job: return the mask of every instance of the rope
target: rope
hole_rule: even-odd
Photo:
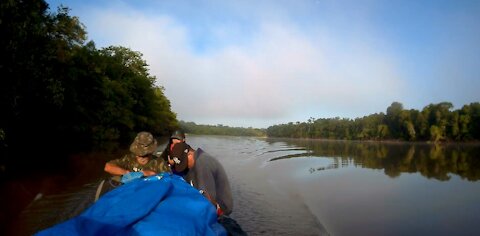
[[[104,182],[105,184],[105,179],[101,181],[97,189],[95,196],[94,202],[96,202],[99,198],[103,188]]]

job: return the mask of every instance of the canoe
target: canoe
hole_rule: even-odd
[[[180,177],[175,175],[165,173],[159,175],[135,180],[120,186],[105,194],[96,202],[80,214],[66,221],[35,233],[39,236],[50,235],[227,235],[225,228],[218,222],[215,209],[211,203]]]

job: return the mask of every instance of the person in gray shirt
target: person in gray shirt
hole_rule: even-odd
[[[205,152],[200,147],[196,150],[192,149],[189,145],[183,142],[174,145],[172,150],[169,154],[168,159],[173,161],[172,170],[173,173],[181,176],[189,183],[203,194],[217,209],[217,215],[229,215],[233,209],[233,202],[231,190],[228,178],[223,167],[217,159]]]

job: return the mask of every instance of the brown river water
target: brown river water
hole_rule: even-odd
[[[210,136],[188,135],[187,142],[194,148],[200,148],[218,158],[226,170],[232,187],[235,205],[232,216],[249,235],[480,235],[480,228],[476,224],[480,219],[480,146],[476,144],[442,145],[363,142],[281,139],[268,139],[244,137]],[[13,204],[3,204],[4,212],[13,214],[24,208],[38,193],[42,193],[40,200],[58,195],[59,191],[69,185],[70,191],[81,191],[83,184],[95,182],[103,173],[104,161],[121,155],[117,153],[91,153],[74,157],[69,167],[76,175],[39,177],[35,180],[10,182],[2,191],[4,200]],[[4,222],[9,222],[7,234],[21,234],[19,228],[31,227],[15,217],[8,218],[3,214]]]

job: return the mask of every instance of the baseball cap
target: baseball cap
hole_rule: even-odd
[[[188,152],[190,148],[188,144],[182,142],[174,145],[173,148],[170,153],[170,159],[172,159],[174,163],[173,168],[174,172],[180,172],[184,171],[187,167],[188,161]]]
[[[172,139],[176,139],[183,140],[185,139],[185,133],[181,130],[177,130],[175,131],[174,131],[170,138]]]

